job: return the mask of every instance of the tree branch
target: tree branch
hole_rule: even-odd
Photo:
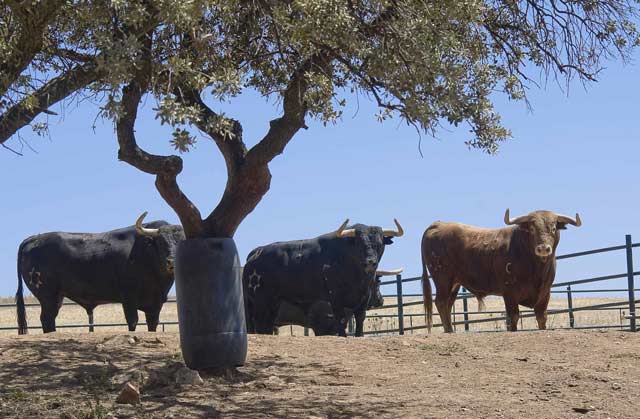
[[[92,58],[85,63],[80,64],[50,80],[35,91],[28,97],[35,98],[35,107],[33,99],[25,98],[9,108],[0,116],[0,144],[4,143],[20,129],[29,124],[42,112],[47,113],[48,108],[77,91],[97,81],[104,74],[97,64],[101,58],[105,58],[105,53]],[[142,26],[130,29],[133,36],[141,40],[159,24],[159,18],[153,10]],[[75,54],[74,58],[82,61],[90,58],[86,55],[64,50],[57,50],[62,55],[70,56]],[[0,74],[5,77],[3,64],[0,64]],[[15,81],[14,77],[8,87]],[[2,86],[2,80],[0,80],[0,90]],[[30,61],[35,56],[31,55]]]
[[[269,130],[263,139],[250,150],[246,154],[246,158],[242,159],[240,164],[233,166],[227,165],[229,175],[224,193],[220,202],[212,212],[204,221],[205,235],[216,237],[232,237],[242,221],[257,205],[270,188],[271,174],[267,164],[277,155],[281,154],[288,143],[300,129],[306,127],[304,120],[307,108],[304,102],[304,96],[309,87],[308,73],[328,73],[330,66],[330,57],[328,53],[320,53],[305,62],[294,72],[288,85],[283,94],[283,116],[270,122]],[[232,146],[225,142],[222,147],[238,147],[238,145]]]
[[[119,145],[118,158],[144,172],[156,175],[156,187],[162,197],[174,210],[180,219],[186,238],[202,237],[203,224],[200,212],[181,190],[177,183],[177,176],[182,171],[183,165],[182,159],[177,156],[163,156],[153,155],[143,150],[137,145],[134,128],[139,104],[148,88],[152,70],[151,62],[152,30],[149,31],[143,41],[140,59],[132,81],[122,89],[122,112],[116,124],[116,129]]]
[[[94,82],[100,77],[100,73],[94,63],[77,66],[67,72],[62,74],[48,82],[37,90],[31,97],[35,98],[36,105],[33,107],[33,100],[24,99],[10,108],[0,116],[0,143],[4,143],[20,129],[32,122],[34,118],[42,112],[46,112],[48,108],[65,98],[76,91],[85,87]]]
[[[296,70],[283,94],[283,116],[270,122],[270,129],[260,142],[253,147],[247,154],[248,165],[259,166],[268,164],[276,156],[283,153],[284,149],[288,143],[301,128],[306,128],[304,119],[308,108],[304,102],[304,96],[309,87],[309,83],[306,77],[307,73],[329,73],[331,55],[325,51],[314,56],[304,63]]]
[[[58,12],[60,8],[65,2],[64,0],[44,0],[35,5],[30,2],[19,2],[11,0],[6,3],[22,25],[22,29],[15,43],[11,48],[11,55],[0,64],[0,96],[4,96],[7,90],[16,79],[28,66],[36,54],[41,51],[43,45],[45,32],[48,25]]]
[[[197,90],[185,87],[177,89],[176,96],[178,101],[186,105],[196,107],[200,112],[200,118],[193,122],[199,130],[207,134],[213,139],[224,158],[226,163],[229,175],[237,169],[243,164],[247,153],[247,148],[243,141],[242,127],[239,121],[229,118],[223,117],[213,111],[205,104]],[[218,128],[220,125],[215,123],[223,120],[224,124],[230,127],[230,131],[225,131]]]

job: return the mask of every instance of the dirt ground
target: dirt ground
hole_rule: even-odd
[[[357,338],[269,336],[249,336],[249,356],[245,366],[222,374],[203,374],[204,385],[177,385],[174,374],[182,365],[177,333],[60,333],[25,336],[0,336],[0,418],[100,418],[117,417],[144,418],[285,417],[308,418],[374,417],[473,418],[640,418],[640,334],[616,331],[546,331],[509,333],[469,333]],[[141,404],[134,406],[115,404],[120,388],[128,379],[141,384]]]

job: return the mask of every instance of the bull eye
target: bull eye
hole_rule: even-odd
[[[551,228],[551,233],[555,234],[556,230],[556,226],[554,224]]]

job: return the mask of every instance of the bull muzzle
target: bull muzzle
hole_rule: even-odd
[[[141,235],[146,236],[152,236],[150,237],[157,236],[159,233],[159,229],[154,229],[146,228],[142,226],[142,223],[144,219],[148,213],[147,210],[140,215],[136,221],[135,226],[136,232]]]
[[[547,244],[540,244],[535,247],[535,252],[536,256],[543,258],[545,258],[551,255],[553,251],[553,247]]]

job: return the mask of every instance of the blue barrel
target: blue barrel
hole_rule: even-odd
[[[205,238],[203,239],[188,239],[177,244],[175,263],[175,279],[181,349],[185,363],[190,369],[201,370],[242,366],[246,360],[247,340],[242,285],[242,271],[235,242],[228,238]]]

